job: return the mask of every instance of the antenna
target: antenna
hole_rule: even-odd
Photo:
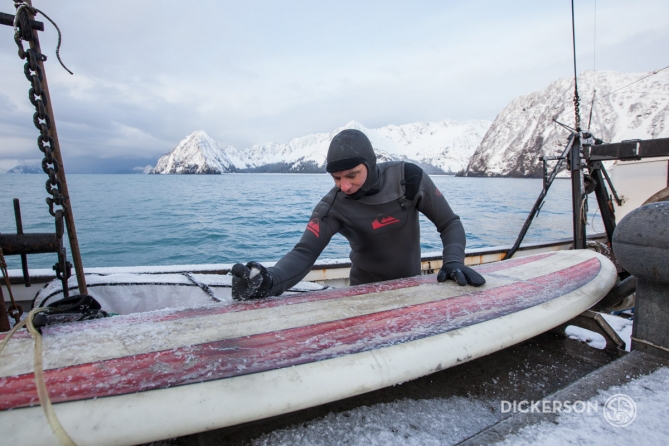
[[[575,113],[575,127],[577,132],[581,132],[580,123],[580,100],[578,92],[577,79],[576,51],[575,36],[575,23],[574,4],[574,0],[571,1],[572,17],[572,31],[573,47],[574,69],[574,100],[573,98]]]
[[[590,132],[591,125],[595,99],[596,95],[596,22],[596,17],[597,5],[596,0],[594,2],[594,12],[593,35],[593,90],[592,101],[591,101],[589,117],[587,131]]]

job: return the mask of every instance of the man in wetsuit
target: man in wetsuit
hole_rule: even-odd
[[[232,294],[235,300],[253,299],[279,295],[305,277],[334,234],[340,233],[349,241],[351,248],[350,284],[355,285],[414,276],[421,274],[419,211],[435,224],[443,243],[443,265],[436,279],[440,282],[450,279],[462,285],[482,286],[486,281],[480,274],[464,265],[465,233],[459,218],[451,209],[442,194],[421,168],[411,163],[393,162],[376,163],[376,157],[369,139],[359,130],[347,129],[336,135],[329,146],[326,169],[333,177],[335,185],[315,207],[300,242],[273,267],[266,268],[256,262],[233,265]]]

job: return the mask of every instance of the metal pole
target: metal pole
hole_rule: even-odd
[[[616,226],[615,215],[612,206],[611,198],[606,189],[604,176],[602,174],[602,166],[600,162],[594,162],[589,165],[590,176],[595,182],[595,193],[599,207],[601,216],[603,221],[609,242],[611,243]]]
[[[53,151],[53,156],[59,164],[60,168],[56,175],[58,179],[62,184],[61,188],[62,194],[68,197],[67,204],[64,208],[64,214],[66,222],[67,232],[77,279],[79,294],[88,294],[84,274],[83,265],[78,242],[72,208],[72,203],[69,192],[57,133],[55,116],[52,107],[52,103],[48,87],[46,73],[43,62],[38,58],[37,62],[43,73],[42,89],[44,90],[47,100],[46,111],[51,118],[51,122],[50,135],[53,139],[55,148]],[[32,30],[33,37],[29,44],[31,48],[41,53],[37,30]],[[28,15],[31,20],[35,18],[28,9]],[[32,7],[32,0],[26,0],[26,3]]]
[[[552,174],[547,178],[545,173],[546,171],[546,163],[544,159],[544,173],[543,188],[533,207],[525,221],[523,226],[513,246],[504,256],[503,260],[509,259],[513,256],[520,246],[533,220],[540,210],[543,204],[543,200],[547,194],[550,187],[560,170],[566,158],[570,155],[570,151],[572,150],[574,141],[574,133],[571,134],[567,146],[558,159],[558,163],[553,169]]]
[[[20,207],[19,198],[14,198],[13,200],[15,216],[17,231],[17,235],[22,235],[23,233],[22,221]],[[28,265],[27,258],[27,254],[21,254],[22,272],[23,270],[24,283],[26,287],[31,287]]]
[[[8,332],[11,328],[9,320],[9,316],[7,311],[1,285],[0,287],[0,332]]]
[[[581,156],[582,145],[580,131],[574,135],[574,141],[572,149],[570,153],[570,164],[572,188],[572,203],[573,223],[574,249],[585,249],[586,245],[586,236],[584,216],[585,210],[584,208],[586,195],[584,189],[583,170],[581,164],[582,157]]]

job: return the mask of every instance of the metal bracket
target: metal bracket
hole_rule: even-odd
[[[552,331],[566,337],[565,331],[568,326],[577,326],[600,334],[605,338],[606,342],[605,350],[616,351],[620,357],[628,352],[625,351],[626,344],[602,316],[601,314],[587,309],[585,312],[555,328]]]
[[[13,26],[15,16],[10,14],[0,12],[0,25]],[[30,20],[30,25],[33,30],[44,31],[44,23],[39,21]]]

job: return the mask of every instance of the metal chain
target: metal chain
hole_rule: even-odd
[[[47,101],[47,94],[43,87],[44,74],[38,62],[43,62],[48,59],[41,52],[38,40],[33,38],[28,13],[35,14],[38,10],[23,2],[15,1],[15,5],[17,9],[14,22],[15,33],[14,38],[18,48],[18,54],[20,58],[26,60],[24,67],[24,73],[31,86],[29,90],[29,99],[36,111],[33,115],[33,123],[40,133],[37,142],[39,149],[44,155],[42,162],[42,169],[48,176],[45,186],[47,193],[51,196],[46,198],[50,213],[55,219],[57,239],[62,240],[64,230],[63,225],[63,218],[66,213],[68,197],[62,193],[62,183],[57,177],[60,167],[58,161],[53,157],[56,149],[55,141],[52,135],[52,119],[46,111]],[[65,248],[63,246],[58,253],[58,261],[54,267],[57,277],[62,281],[64,297],[68,297],[68,279],[71,275],[71,263],[67,261]],[[22,40],[32,42],[32,48],[24,49]],[[60,45],[60,30],[59,32],[59,47]],[[58,209],[53,208],[58,205]]]
[[[575,128],[579,131],[581,130],[581,126],[580,105],[580,98],[578,92],[576,80],[576,77],[575,79],[575,85],[573,103],[574,101],[575,117]]]
[[[42,163],[42,169],[49,177],[45,185],[46,191],[53,197],[47,197],[46,201],[49,206],[49,213],[55,217],[54,205],[65,209],[68,197],[62,194],[62,184],[56,176],[60,168],[59,163],[54,158],[55,142],[50,133],[51,125],[51,118],[46,111],[46,94],[42,86],[43,74],[37,60],[44,62],[46,58],[40,51],[38,42],[32,39],[32,31],[30,27],[27,11],[34,11],[29,5],[22,3],[18,6],[15,21],[15,40],[19,49],[19,57],[26,60],[24,67],[24,73],[31,85],[29,92],[29,100],[34,105],[36,110],[33,116],[33,122],[36,128],[41,132],[37,140],[39,149],[45,154]],[[33,41],[33,48],[24,50],[22,40]],[[27,24],[27,31],[22,27]]]
[[[61,281],[63,297],[65,298],[69,297],[69,287],[68,280],[71,275],[72,264],[67,261],[67,252],[65,247],[63,246],[62,239],[64,232],[64,214],[62,210],[57,210],[55,218],[56,234],[60,244],[60,249],[58,252],[58,261],[53,267],[57,278]]]

